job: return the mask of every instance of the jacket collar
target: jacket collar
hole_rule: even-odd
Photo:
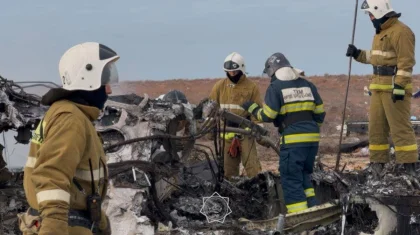
[[[387,20],[384,24],[381,25],[381,29],[384,30],[389,28],[395,24],[398,20],[398,18],[396,17],[391,17],[391,18]]]
[[[90,121],[94,121],[97,120],[100,114],[100,110],[98,108],[91,106],[84,105],[80,104],[70,101],[66,100],[69,102],[73,104],[81,110],[90,120]]]
[[[304,75],[304,71],[299,69],[288,67],[284,67],[279,69],[275,72],[276,79],[283,81],[287,81],[296,80],[303,75]]]

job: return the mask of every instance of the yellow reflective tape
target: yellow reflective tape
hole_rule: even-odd
[[[371,51],[369,50],[365,50],[366,58],[366,62],[369,63],[370,63],[371,59]]]
[[[392,90],[393,88],[393,86],[392,85],[376,84],[370,84],[369,87],[369,89],[374,90]],[[404,88],[406,89],[410,89],[412,88],[412,84],[407,84]]]
[[[320,134],[318,133],[306,133],[302,134],[296,134],[286,135],[284,136],[284,140],[285,144],[297,143],[312,142],[319,142],[320,140]]]
[[[256,109],[254,108],[258,108],[259,107],[258,104],[254,103],[248,108],[248,112],[251,113]]]
[[[260,121],[262,121],[262,114],[261,116],[262,109],[260,109],[257,114],[257,119]]]
[[[303,202],[302,202],[286,205],[288,212],[288,213],[292,213],[302,211],[306,209],[308,209],[307,202],[305,201]]]
[[[311,197],[315,196],[315,192],[314,188],[309,188],[304,190],[306,197]]]
[[[268,106],[269,105],[263,104],[263,110],[267,117],[271,118],[272,119],[276,118],[276,117],[278,113],[278,112],[275,111]]]
[[[414,145],[400,146],[395,146],[395,151],[417,151],[418,149],[418,148],[417,144],[412,144]]]
[[[63,201],[67,203],[70,203],[70,194],[67,192],[61,189],[53,189],[51,190],[47,190],[38,192],[36,195],[38,203],[39,204],[42,202],[51,200],[56,201]]]
[[[230,140],[234,138],[235,137],[235,133],[231,133],[233,132],[229,133],[226,133],[225,136],[222,132],[220,135],[221,138],[226,140]]]
[[[393,86],[391,85],[375,84],[370,84],[369,87],[369,89],[382,90],[386,90],[390,89],[389,90],[393,89]]]
[[[75,176],[73,177],[88,181],[91,181],[91,171],[89,170],[76,169]],[[102,178],[104,178],[104,170],[101,166],[101,168],[93,170],[92,172],[93,172],[94,181],[96,181]]]
[[[32,135],[31,142],[32,142],[39,145],[43,142],[42,138],[43,134],[41,136],[41,124],[44,131],[45,129],[46,122],[44,121],[43,121],[39,123],[35,131],[34,131]]]
[[[313,111],[315,108],[315,103],[313,102],[298,102],[300,103],[287,104],[281,107],[280,114],[284,115],[284,114],[292,112],[307,111]]]
[[[405,95],[405,90],[403,89],[394,89],[393,92],[393,94],[400,95]]]
[[[386,57],[396,57],[396,56],[395,52],[389,51],[373,50],[371,51],[371,55],[376,55]]]
[[[322,103],[321,105],[317,105],[314,110],[315,115],[316,114],[319,114],[325,112],[324,110],[324,106]]]
[[[34,157],[28,156],[25,166],[26,167],[30,168],[34,168],[34,167],[36,163],[36,158]]]
[[[396,75],[408,77],[412,77],[412,73],[407,71],[402,70],[398,70],[396,74]]]
[[[390,148],[389,144],[378,145],[370,144],[369,145],[369,150],[378,151],[379,151],[389,150],[389,146]]]

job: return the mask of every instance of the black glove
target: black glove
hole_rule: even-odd
[[[399,100],[403,101],[404,99],[405,93],[405,89],[399,85],[395,84],[394,83],[394,87],[392,91],[392,99],[395,104],[397,100]]]
[[[354,58],[355,59],[357,59],[358,55],[359,56],[361,52],[361,50],[357,49],[354,45],[350,44],[349,44],[346,54],[347,57],[351,57],[350,56]]]

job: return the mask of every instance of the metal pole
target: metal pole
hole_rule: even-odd
[[[342,123],[341,127],[339,143],[338,150],[337,158],[336,162],[335,171],[339,171],[339,167],[341,156],[341,152],[340,148],[342,141],[343,132],[344,128],[344,123],[346,115],[346,111],[348,94],[350,81],[351,76],[352,60],[354,58],[350,57],[349,58],[349,65],[348,76],[347,85],[346,89],[344,106],[342,118]],[[357,18],[358,4],[358,0],[356,0],[355,10],[354,15],[353,27],[352,38],[351,44],[354,44],[355,33],[356,27]]]

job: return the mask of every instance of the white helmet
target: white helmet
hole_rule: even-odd
[[[390,0],[365,0],[362,4],[361,9],[367,13],[371,13],[375,18],[376,19],[380,19],[387,14],[395,10],[391,7]]]
[[[246,74],[246,69],[244,59],[241,55],[235,52],[233,52],[226,57],[224,63],[224,71],[234,71],[238,70],[242,71],[243,74]]]
[[[106,46],[96,42],[88,42],[79,44],[72,47],[65,52],[61,58],[59,64],[59,71],[63,86],[63,89],[70,91],[77,90],[83,90],[90,91],[98,89],[102,85],[116,83],[118,82],[118,73],[116,69],[115,62],[120,58],[116,52]]]

